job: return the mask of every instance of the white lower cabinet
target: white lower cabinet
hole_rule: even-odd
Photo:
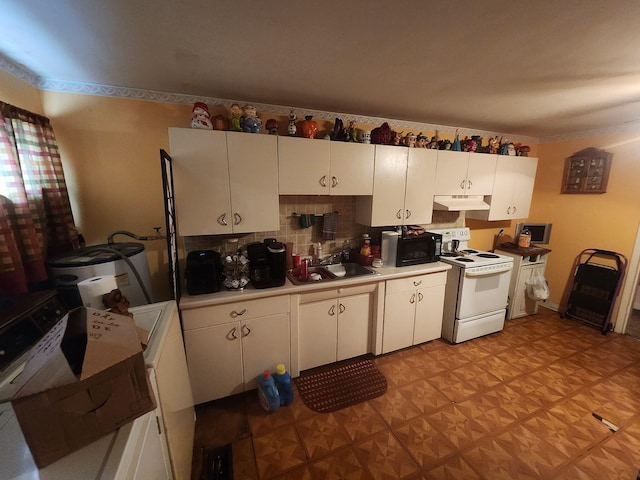
[[[257,388],[257,376],[267,369],[274,371],[278,362],[290,366],[289,296],[273,297],[199,308],[183,310],[183,325],[188,367],[193,393],[194,403],[198,404]]]
[[[307,294],[299,296],[298,319],[298,370],[304,370],[365,354],[371,351],[370,346],[372,315],[372,297],[377,287],[377,283],[358,287],[335,289]]]
[[[446,272],[430,274],[387,281],[386,286],[382,348],[382,354],[435,339],[440,338],[441,334],[446,276]]]

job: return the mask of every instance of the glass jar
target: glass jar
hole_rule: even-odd
[[[224,279],[223,285],[230,290],[243,290],[245,286],[249,283],[249,261],[241,252],[238,246],[238,238],[228,239],[225,244],[224,253],[222,257],[222,263]]]

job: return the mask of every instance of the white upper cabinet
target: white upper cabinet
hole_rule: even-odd
[[[492,195],[488,197],[490,205],[490,210],[466,212],[468,217],[485,220],[506,220],[522,218],[527,218],[529,215],[538,159],[531,157],[499,156],[498,159]]]
[[[340,142],[336,142],[298,137],[288,137],[280,136],[278,140],[278,162],[279,194],[287,195],[371,195],[373,187],[374,145]]]
[[[498,155],[441,150],[437,152],[437,165],[435,195],[490,195],[492,192]]]
[[[393,146],[375,145],[375,166],[373,196],[358,198],[356,202],[356,221],[361,224],[373,226],[386,226],[408,224],[430,224],[432,219],[434,187],[437,158],[437,151]]]
[[[239,233],[279,230],[279,211],[277,165],[277,140],[274,136],[231,132],[176,128],[169,128],[169,134],[173,173],[178,231],[182,236],[197,235]]]

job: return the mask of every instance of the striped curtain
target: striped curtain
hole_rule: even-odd
[[[47,280],[45,261],[48,257],[72,249],[77,235],[73,219],[61,161],[54,134],[48,118],[37,115],[7,104],[0,101],[0,297],[24,293],[36,288]]]

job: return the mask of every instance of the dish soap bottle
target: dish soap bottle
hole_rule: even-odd
[[[363,246],[361,247],[360,254],[363,256],[367,257],[371,255],[370,240],[370,235],[368,234],[364,234],[363,237]]]

